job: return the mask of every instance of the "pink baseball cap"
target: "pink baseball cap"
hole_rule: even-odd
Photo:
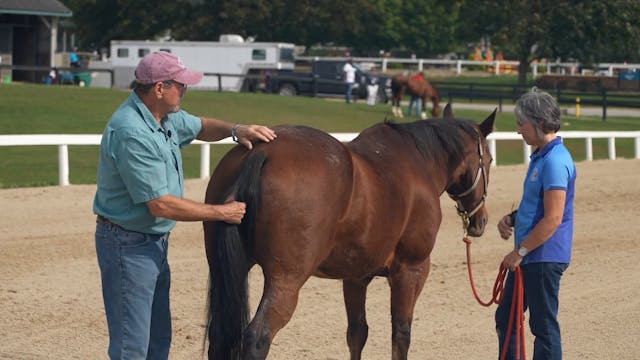
[[[173,80],[182,84],[194,85],[200,82],[203,77],[203,73],[189,70],[181,61],[180,58],[168,52],[163,51],[159,51],[148,54],[142,58],[135,71],[136,80],[140,83],[145,84],[152,84],[169,80]]]

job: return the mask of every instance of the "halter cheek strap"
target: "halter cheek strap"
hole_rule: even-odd
[[[478,148],[479,160],[477,173],[474,181],[470,188],[459,194],[452,194],[447,191],[448,195],[457,203],[456,208],[458,215],[463,219],[463,228],[466,235],[466,230],[470,222],[470,218],[476,213],[478,212],[485,202],[487,194],[487,179],[483,162],[483,150],[481,144],[481,140],[479,137],[478,142]],[[471,211],[467,211],[462,203],[462,198],[473,191],[479,183],[482,176],[484,185],[483,194],[480,201]]]

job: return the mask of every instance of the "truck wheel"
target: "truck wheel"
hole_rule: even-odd
[[[279,95],[286,96],[293,96],[297,95],[297,91],[295,87],[291,84],[284,84],[279,88],[278,93]]]

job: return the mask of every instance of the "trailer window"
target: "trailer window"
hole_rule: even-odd
[[[129,55],[129,49],[127,48],[118,48],[117,51],[117,57],[120,58],[127,58]]]
[[[139,49],[138,50],[138,57],[141,58],[150,53],[150,50],[146,48],[141,48]]]
[[[280,51],[280,61],[289,61],[293,62],[294,61],[293,48],[281,48]]]
[[[163,49],[161,47],[160,51],[162,51],[166,52],[171,53],[171,49],[165,49],[167,48]]]
[[[252,60],[266,60],[266,50],[264,49],[253,49],[252,52]]]

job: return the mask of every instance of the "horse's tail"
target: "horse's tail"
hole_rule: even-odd
[[[257,201],[259,197],[260,172],[267,156],[261,152],[256,152],[247,158],[235,182],[230,189],[225,199],[232,199],[246,203],[246,212],[240,226],[223,222],[217,222],[215,226],[215,245],[214,252],[209,260],[210,264],[208,326],[209,349],[208,354],[209,359],[241,359],[243,333],[248,324],[249,318],[248,293],[248,273],[253,263],[251,252],[253,245],[253,235],[257,210]]]

